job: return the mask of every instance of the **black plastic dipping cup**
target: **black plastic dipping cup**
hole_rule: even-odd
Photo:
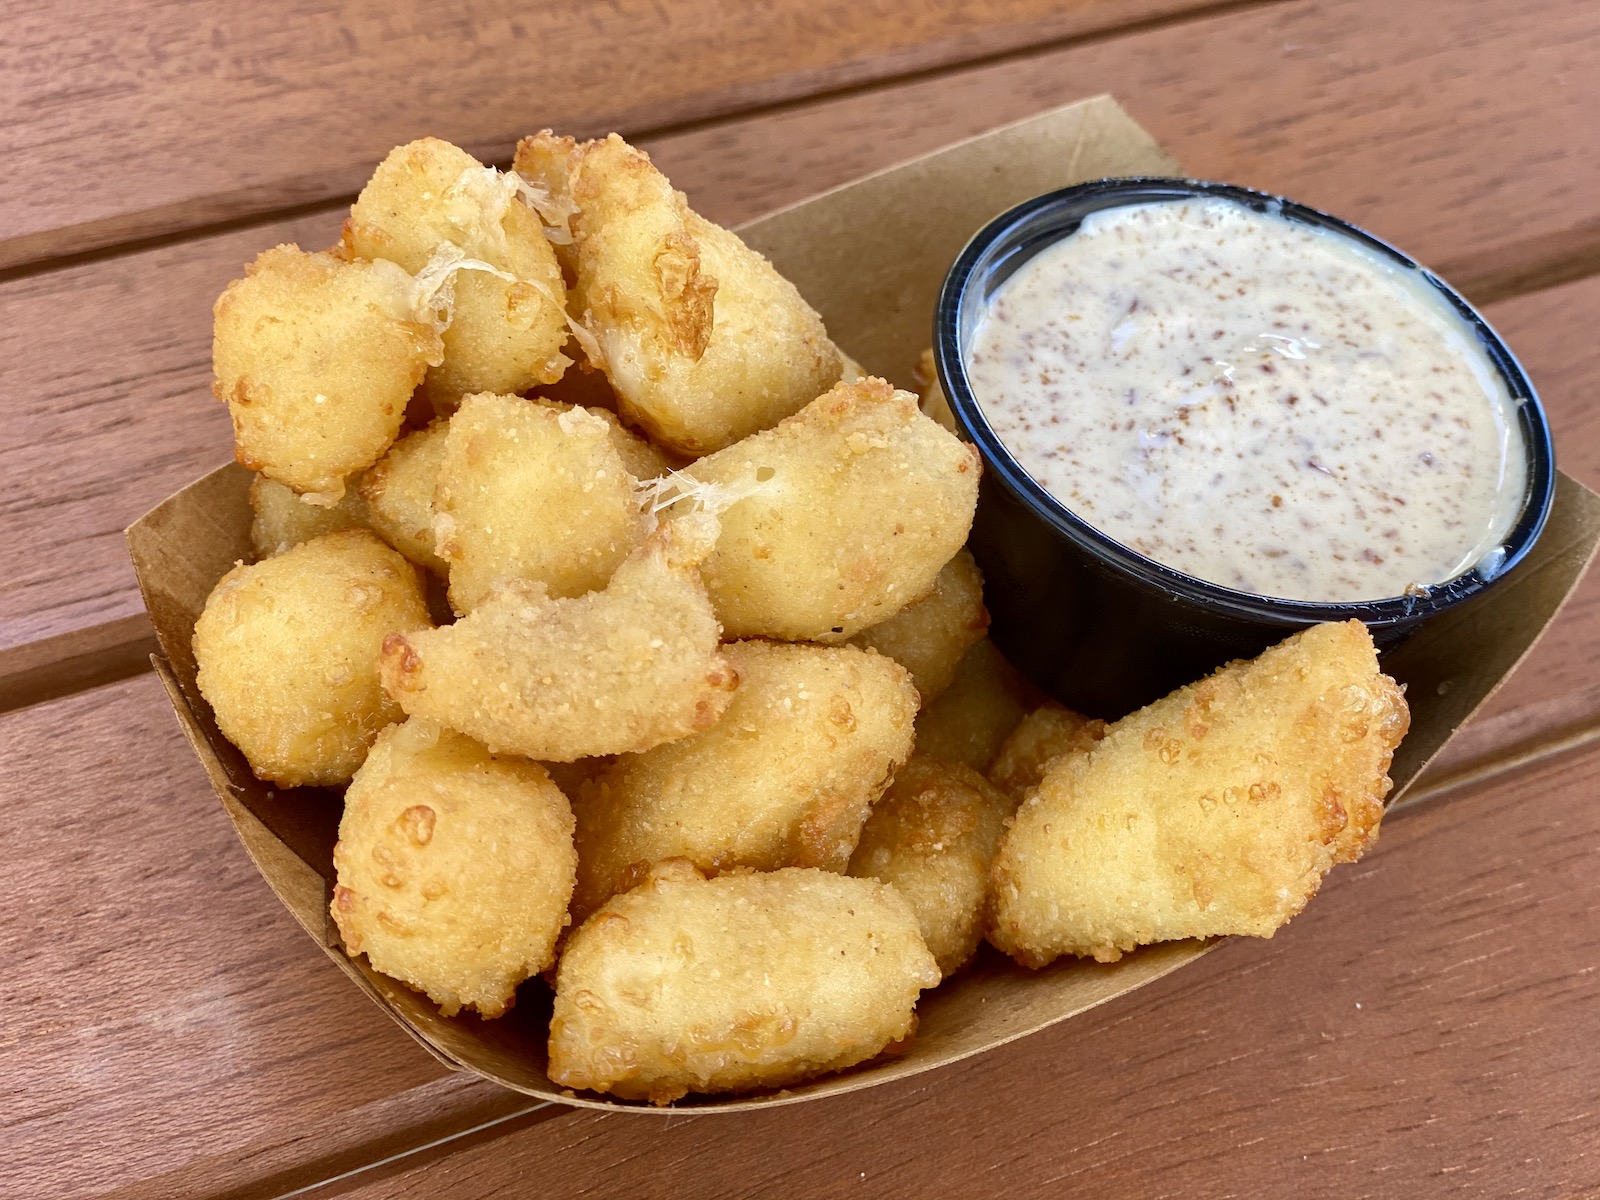
[[[1460,295],[1409,257],[1357,227],[1282,198],[1228,185],[1166,178],[1123,178],[1090,182],[1037,197],[1002,214],[978,232],[957,258],[942,286],[935,317],[934,344],[938,375],[955,418],[981,452],[986,466],[970,545],[984,573],[993,641],[1035,683],[1073,709],[1109,719],[1121,716],[1235,658],[1253,656],[1301,627],[1355,617],[1367,623],[1379,647],[1392,646],[1430,618],[1480,593],[1512,570],[1531,548],[1546,522],[1554,491],[1555,465],[1548,423],[1530,380],[1500,337]],[[1410,272],[1441,295],[1475,335],[1512,396],[1528,466],[1521,515],[1503,542],[1504,558],[1486,575],[1478,567],[1418,594],[1355,603],[1329,604],[1261,597],[1210,583],[1160,564],[1103,534],[1057,501],[1018,464],[987,423],[970,384],[963,355],[994,292],[1032,255],[1074,233],[1088,215],[1113,207],[1191,198],[1219,198],[1339,234]]]

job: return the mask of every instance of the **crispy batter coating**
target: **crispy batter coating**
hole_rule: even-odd
[[[663,525],[621,566],[605,589],[572,599],[549,598],[543,585],[513,579],[497,587],[472,613],[448,627],[388,639],[383,646],[382,679],[408,714],[427,716],[483,742],[492,751],[557,762],[607,754],[643,751],[709,727],[722,715],[738,682],[730,662],[719,650],[719,629],[697,569],[715,539],[716,519],[698,513]]]
[[[253,516],[251,527],[251,542],[258,560],[273,556],[322,534],[369,527],[371,523],[365,502],[355,491],[348,491],[335,506],[325,507],[309,503],[290,488],[259,474],[252,479],[248,497]]]
[[[1047,770],[1057,758],[1070,753],[1086,753],[1104,737],[1107,726],[1103,720],[1088,718],[1051,700],[1025,716],[1005,740],[987,772],[990,782],[1019,803],[1042,780]]]
[[[843,872],[869,810],[895,770],[910,753],[917,700],[906,670],[886,657],[862,649],[749,641],[723,648],[739,677],[739,687],[722,719],[705,731],[640,754],[623,757],[583,790],[578,809],[579,880],[573,914],[579,921],[614,894],[633,887],[655,863],[683,857],[708,875],[739,866],[762,870],[805,865]]]
[[[722,512],[723,535],[703,574],[728,636],[840,642],[890,616],[931,589],[940,570],[965,543],[976,503],[979,456],[921,415],[913,397],[876,378],[838,386],[777,426],[693,464],[692,477],[743,497]]]
[[[889,618],[856,635],[851,641],[892,657],[910,670],[923,705],[930,703],[948,688],[965,653],[986,634],[990,619],[983,602],[983,577],[970,553],[963,549],[941,569],[930,592]]]
[[[327,253],[304,253],[291,244],[264,251],[220,296],[214,308],[213,393],[230,406],[238,462],[330,506],[343,496],[346,477],[374,463],[398,434],[413,390],[444,351],[434,328],[413,318],[414,279],[393,262],[348,262]]]
[[[1233,934],[1269,937],[1304,906],[1334,862],[1354,860],[1377,831],[1392,753],[1408,728],[1409,714],[1398,685],[1381,673],[1366,627],[1352,621],[1309,628],[1250,661],[1236,662],[1113,724],[1092,752],[1058,759],[1019,811],[994,863],[992,942],[1026,965],[1039,966],[1065,953],[1113,961],[1136,946],[1156,941]]]
[[[624,426],[613,412],[604,408],[591,408],[541,396],[531,397],[534,401],[559,413],[577,409],[606,424],[611,445],[617,452],[626,470],[637,480],[645,481],[663,476],[679,465],[679,461],[670,457],[659,448]]]
[[[968,765],[981,772],[987,771],[1010,732],[1043,697],[1004,657],[988,638],[979,641],[963,656],[949,689],[918,715],[916,752]]]
[[[495,759],[474,741],[414,718],[381,734],[347,791],[334,857],[337,879],[331,911],[349,954],[365,953],[375,969],[429,995],[448,1017],[466,1007],[492,1019],[510,1008],[518,984],[554,963],[556,939],[565,928],[576,863],[570,805],[539,765],[515,759]]]
[[[349,780],[380,730],[402,716],[398,705],[383,693],[376,670],[386,635],[428,628],[428,614],[415,568],[368,530],[351,530],[322,535],[257,564],[236,566],[218,582],[195,626],[193,641],[200,690],[213,709],[220,731],[243,752],[258,777],[284,786],[341,784]]]
[[[625,417],[648,431],[652,440],[687,456],[716,451],[788,417],[840,379],[841,361],[819,317],[774,267],[732,233],[697,216],[645,154],[615,136],[580,144],[544,132],[519,143],[515,170],[572,204],[574,286],[570,308],[587,331],[586,353],[609,377]]]
[[[648,525],[635,492],[634,482],[612,443],[613,426],[582,408],[565,411],[518,397],[484,393],[466,397],[450,421],[434,499],[436,550],[449,563],[450,601],[458,613],[472,612],[498,580],[517,579],[544,584],[557,597],[573,597],[604,586],[621,562],[644,540]]]
[[[567,337],[564,280],[537,214],[518,195],[518,178],[484,166],[463,150],[440,139],[426,138],[395,148],[381,163],[352,208],[342,239],[346,252],[360,259],[388,259],[415,276],[423,272],[442,244],[456,247],[464,257],[494,269],[471,268],[454,271],[447,286],[453,290],[449,324],[442,332],[444,356],[426,376],[426,391],[440,414],[448,414],[464,395],[480,391],[512,393],[559,380],[569,361],[561,352]]]
[[[435,551],[433,496],[444,461],[447,427],[441,420],[399,438],[382,458],[360,478],[359,493],[366,506],[368,523],[387,541],[415,564],[430,570],[441,579],[448,578],[449,566]]]
[[[1015,804],[971,767],[916,754],[896,776],[892,785],[872,810],[847,870],[851,876],[874,878],[891,886],[913,906],[923,938],[947,978],[970,960],[982,936],[991,862]]]
[[[666,1104],[690,1092],[726,1092],[787,1085],[862,1062],[913,1035],[917,994],[940,979],[906,900],[882,884],[803,867],[703,879],[686,864],[676,862],[632,892],[615,897],[572,935],[559,964],[549,1044],[550,1077],[559,1085]]]

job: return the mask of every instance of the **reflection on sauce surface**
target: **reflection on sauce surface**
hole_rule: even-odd
[[[1131,205],[1094,214],[1073,235],[1039,252],[997,290],[967,352],[973,391],[995,433],[1036,481],[1084,520],[1133,550],[1201,579],[1265,596],[1336,603],[1385,598],[1451,579],[1480,562],[1492,563],[1522,504],[1526,465],[1511,398],[1467,325],[1414,275],[1332,234],[1220,199]]]

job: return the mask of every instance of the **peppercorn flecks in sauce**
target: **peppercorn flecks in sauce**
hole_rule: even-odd
[[[1025,470],[1066,507],[1107,535],[1150,558],[1201,579],[1263,596],[1333,603],[1387,598],[1449,580],[1482,562],[1487,572],[1521,508],[1526,466],[1513,401],[1467,324],[1412,272],[1334,234],[1222,199],[1135,204],[1092,214],[1074,234],[1036,254],[998,288],[975,332],[966,359],[971,386],[992,429]]]

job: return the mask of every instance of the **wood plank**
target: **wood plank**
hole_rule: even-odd
[[[82,0],[26,0],[8,6],[0,49],[0,149],[11,168],[0,182],[0,268],[353,194],[388,148],[428,131],[488,155],[507,157],[514,138],[547,123],[586,133],[657,128],[1204,9],[1241,7],[1204,0],[945,0],[911,6],[882,0],[781,0],[756,6],[680,0],[670,4],[571,0],[534,7],[475,0],[396,7],[371,0],[332,7],[310,0],[265,6],[198,0],[178,5],[147,0],[110,9]]]
[[[1578,262],[1600,200],[1600,128],[1575,114],[1600,105],[1600,76],[1585,66],[1600,33],[1600,8],[1564,0],[1533,23],[1499,0],[1409,5],[1399,15],[1377,0],[1290,4],[1035,54],[698,129],[648,143],[666,168],[708,214],[732,222],[906,156],[1102,87],[1111,87],[1196,172],[1276,188],[1348,215],[1492,292],[1504,280],[1504,262],[1538,265],[1545,240],[1565,238]],[[12,434],[0,451],[0,676],[15,675],[49,638],[50,654],[81,658],[107,624],[138,631],[140,610],[118,532],[132,517],[228,455],[227,417],[208,397],[209,303],[246,258],[279,239],[326,245],[338,222],[326,213],[236,231],[0,283],[0,348],[11,366]],[[1556,324],[1535,323],[1513,340],[1525,356],[1560,358],[1565,342],[1593,320],[1598,292],[1580,283],[1557,304]],[[1578,413],[1595,376],[1581,363],[1570,377],[1537,369],[1553,408]],[[1562,441],[1567,468],[1588,479],[1587,448]],[[1494,74],[1482,69],[1492,38]],[[1417,111],[1447,114],[1421,122]]]
[[[158,681],[150,675],[0,718],[0,825],[8,885],[0,896],[0,957],[7,965],[5,1003],[0,1006],[0,1072],[6,1080],[6,1102],[0,1112],[0,1174],[6,1195],[70,1198],[131,1189],[129,1195],[170,1196],[300,1186],[393,1151],[530,1109],[529,1100],[446,1070],[346,981],[279,905],[244,853],[177,727]]]
[[[540,1175],[552,1195],[841,1195],[899,1198],[1085,1194],[1105,1197],[1467,1194],[1550,1198],[1590,1192],[1600,1174],[1600,1074],[1595,1071],[1594,1013],[1600,1002],[1600,930],[1590,918],[1599,898],[1600,752],[1550,763],[1516,780],[1394,818],[1365,861],[1336,871],[1311,907],[1271,941],[1238,939],[1170,977],[1063,1025],[925,1077],[807,1105],[734,1117],[573,1113],[433,1161],[398,1165],[336,1189],[352,1200],[524,1196],[534,1163],[560,1165]]]

